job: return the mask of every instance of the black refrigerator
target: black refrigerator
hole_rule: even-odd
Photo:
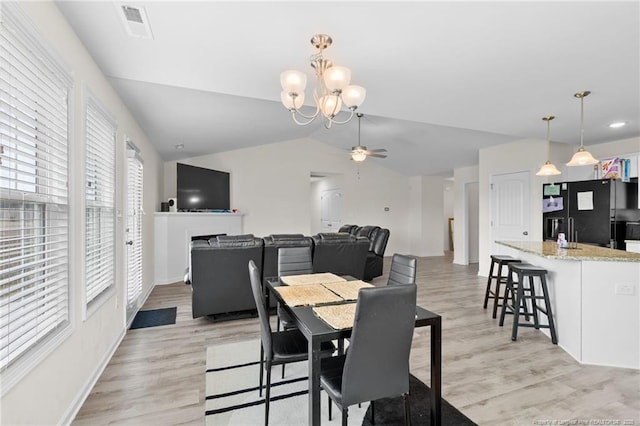
[[[543,235],[545,240],[556,240],[559,232],[563,232],[570,241],[620,249],[625,249],[625,232],[627,222],[635,222],[640,220],[640,209],[638,209],[638,181],[636,177],[629,182],[623,182],[619,180],[596,180],[569,182],[562,182],[543,185]],[[573,232],[570,236],[570,222],[573,221]]]

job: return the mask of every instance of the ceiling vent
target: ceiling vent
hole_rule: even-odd
[[[133,37],[149,39],[153,39],[153,37],[144,8],[140,7],[136,7],[120,3],[115,4],[122,22],[127,33],[128,34]]]

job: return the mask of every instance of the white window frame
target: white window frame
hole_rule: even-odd
[[[19,206],[0,217],[2,228],[0,235],[0,392],[5,394],[72,333],[70,302],[72,290],[69,283],[69,192],[68,188],[71,117],[70,95],[72,90],[72,74],[37,32],[16,3],[0,2],[0,147],[0,204]],[[12,236],[8,224],[15,219],[20,221]],[[30,211],[40,218],[23,222]]]
[[[85,216],[85,318],[114,293],[116,278],[116,134],[117,126],[114,118],[90,91],[86,91],[85,100]]]

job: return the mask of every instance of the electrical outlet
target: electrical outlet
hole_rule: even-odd
[[[384,210],[386,212],[390,211],[390,208],[389,207],[385,207]]]
[[[615,287],[615,294],[618,295],[631,295],[631,296],[635,294],[635,285],[633,284],[616,284]]]

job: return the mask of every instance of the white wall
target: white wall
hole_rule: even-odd
[[[477,183],[479,180],[479,170],[478,166],[470,166],[472,167],[458,168],[454,170],[454,186],[453,190],[454,194],[454,256],[453,263],[463,265],[469,264],[468,229],[468,212],[466,190],[467,184],[472,183]]]
[[[303,139],[259,146],[192,158],[179,162],[188,164],[230,172],[231,190],[231,206],[244,214],[243,232],[261,236],[277,233],[293,233],[312,234],[312,211],[310,175],[313,171],[341,175],[341,187],[343,195],[343,223],[362,225],[376,225],[390,229],[390,237],[386,253],[409,252],[407,216],[407,205],[409,201],[409,179],[370,160],[357,164],[344,155],[344,151],[309,139]],[[176,197],[176,161],[165,162],[164,198]],[[441,234],[440,218],[437,222],[437,233]]]
[[[124,297],[126,284],[123,279],[124,234],[122,220],[118,219],[117,238],[116,291],[85,319],[83,313],[84,266],[82,261],[84,242],[83,184],[84,135],[84,92],[87,87],[116,119],[118,127],[117,138],[117,210],[123,212],[126,183],[123,178],[124,157],[124,133],[140,147],[144,161],[145,210],[152,211],[159,201],[161,186],[162,163],[158,155],[69,26],[54,4],[49,2],[21,2],[19,6],[45,42],[60,56],[72,73],[73,78],[70,143],[70,260],[71,310],[72,335],[34,367],[30,373],[1,397],[0,424],[64,424],[70,422],[126,331]],[[153,214],[144,218],[143,292],[148,294],[153,284],[153,251],[147,248],[153,246]]]
[[[445,245],[444,247],[445,240],[443,230],[444,202],[444,178],[437,176],[422,176],[422,199],[421,214],[422,228],[420,250],[414,254],[420,256],[440,256],[444,255]]]
[[[454,184],[453,179],[445,179],[444,182],[443,207],[443,233],[444,239],[443,244],[443,248],[446,252],[450,250],[449,225],[449,218],[454,218],[454,203],[455,199]]]
[[[467,212],[467,220],[466,225],[467,229],[468,255],[468,263],[479,263],[479,182],[470,182],[465,185],[465,189]]]

